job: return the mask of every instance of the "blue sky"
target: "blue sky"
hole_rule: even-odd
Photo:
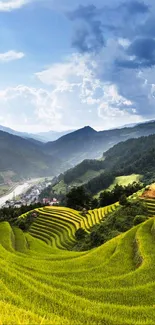
[[[134,0],[86,0],[0,0],[0,124],[22,131],[35,132],[53,130],[59,131],[78,128],[89,125],[97,129],[102,130],[151,119],[155,119],[155,5],[152,0],[138,1]]]

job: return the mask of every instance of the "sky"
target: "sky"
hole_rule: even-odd
[[[0,0],[0,124],[17,130],[35,133],[48,130],[60,131],[80,128],[88,125],[98,130],[108,129],[139,122],[155,119],[155,2],[151,0],[138,1],[132,0]]]

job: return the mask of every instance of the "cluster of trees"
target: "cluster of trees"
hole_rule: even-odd
[[[108,191],[106,190],[101,193],[99,197],[99,199],[93,198],[92,193],[88,190],[86,186],[82,186],[71,189],[71,190],[66,196],[66,206],[77,210],[82,210],[83,208],[88,209],[93,209],[106,206],[114,203],[120,200],[120,203],[126,202],[126,198],[139,190],[144,186],[140,183],[134,182],[133,183],[126,186],[116,185],[112,191]]]
[[[34,210],[30,211],[31,212],[24,214],[26,215],[21,216],[16,220],[15,225],[17,226],[24,231],[28,231],[30,227],[35,220],[38,216],[38,212],[35,210]]]
[[[139,182],[133,182],[133,183],[126,186],[124,186],[116,184],[112,191],[110,191],[106,190],[101,193],[99,199],[99,205],[100,207],[112,204],[120,200],[124,195],[127,197],[128,197],[134,193],[135,193],[141,189],[143,188],[143,184]]]
[[[85,208],[85,209],[89,209],[91,201],[91,195],[87,192],[83,186],[79,186],[81,187],[73,188],[66,196],[66,206],[77,210],[81,210]]]
[[[85,230],[81,228],[76,233],[77,244],[73,248],[74,250],[83,251],[99,246],[118,235],[130,229],[134,226],[138,224],[147,220],[149,214],[147,208],[141,201],[137,200],[132,202],[127,201],[125,205],[120,207],[113,212],[108,215],[104,218],[102,223],[93,227],[92,228],[89,234],[85,232]]]
[[[15,207],[4,208],[0,209],[0,222],[2,221],[6,221],[10,223],[11,225],[15,225],[19,226],[18,218],[23,214],[25,214],[30,211],[32,211],[37,208],[41,207],[45,206],[44,205],[40,203],[35,203],[37,204],[32,204],[28,206],[21,206],[21,208],[13,208]],[[31,219],[32,218],[28,217],[25,219],[25,223],[31,223],[29,219]],[[24,227],[23,225],[23,229],[24,231]],[[23,221],[24,223],[24,218]],[[28,228],[28,225],[27,226]],[[22,229],[22,226],[21,227]]]

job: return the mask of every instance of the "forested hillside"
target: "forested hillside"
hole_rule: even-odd
[[[63,169],[63,163],[57,158],[50,155],[44,153],[42,149],[42,144],[36,141],[32,142],[17,136],[12,135],[6,132],[0,131],[0,157],[1,155],[0,164],[0,171],[2,174],[9,171],[12,172],[12,178],[17,180],[18,179],[34,177],[46,176],[50,176],[54,175]]]
[[[134,173],[139,173],[143,175],[145,179],[149,178],[154,177],[155,171],[155,134],[147,137],[142,137],[138,139],[131,139],[125,142],[120,143],[107,151],[104,155],[105,160],[104,161],[104,166],[106,170],[114,171],[118,175],[126,175]]]
[[[146,183],[150,183],[154,181],[155,177],[155,135],[150,135],[150,136],[138,138],[139,139],[130,139],[124,142],[122,142],[116,145],[103,154],[103,160],[85,160],[81,163],[75,167],[70,169],[58,178],[58,184],[60,180],[62,184],[66,184],[68,188],[68,186],[81,185],[85,185],[85,187],[90,193],[95,194],[103,190],[108,188],[114,181],[117,176],[131,175],[132,174],[140,175],[141,180]],[[85,174],[92,171],[97,171],[98,175],[93,178],[93,173],[89,180],[85,179]]]

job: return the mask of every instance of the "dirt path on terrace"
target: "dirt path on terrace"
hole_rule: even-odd
[[[148,190],[147,188],[141,197],[142,198],[146,198],[155,199],[155,183],[151,185],[148,187]]]

